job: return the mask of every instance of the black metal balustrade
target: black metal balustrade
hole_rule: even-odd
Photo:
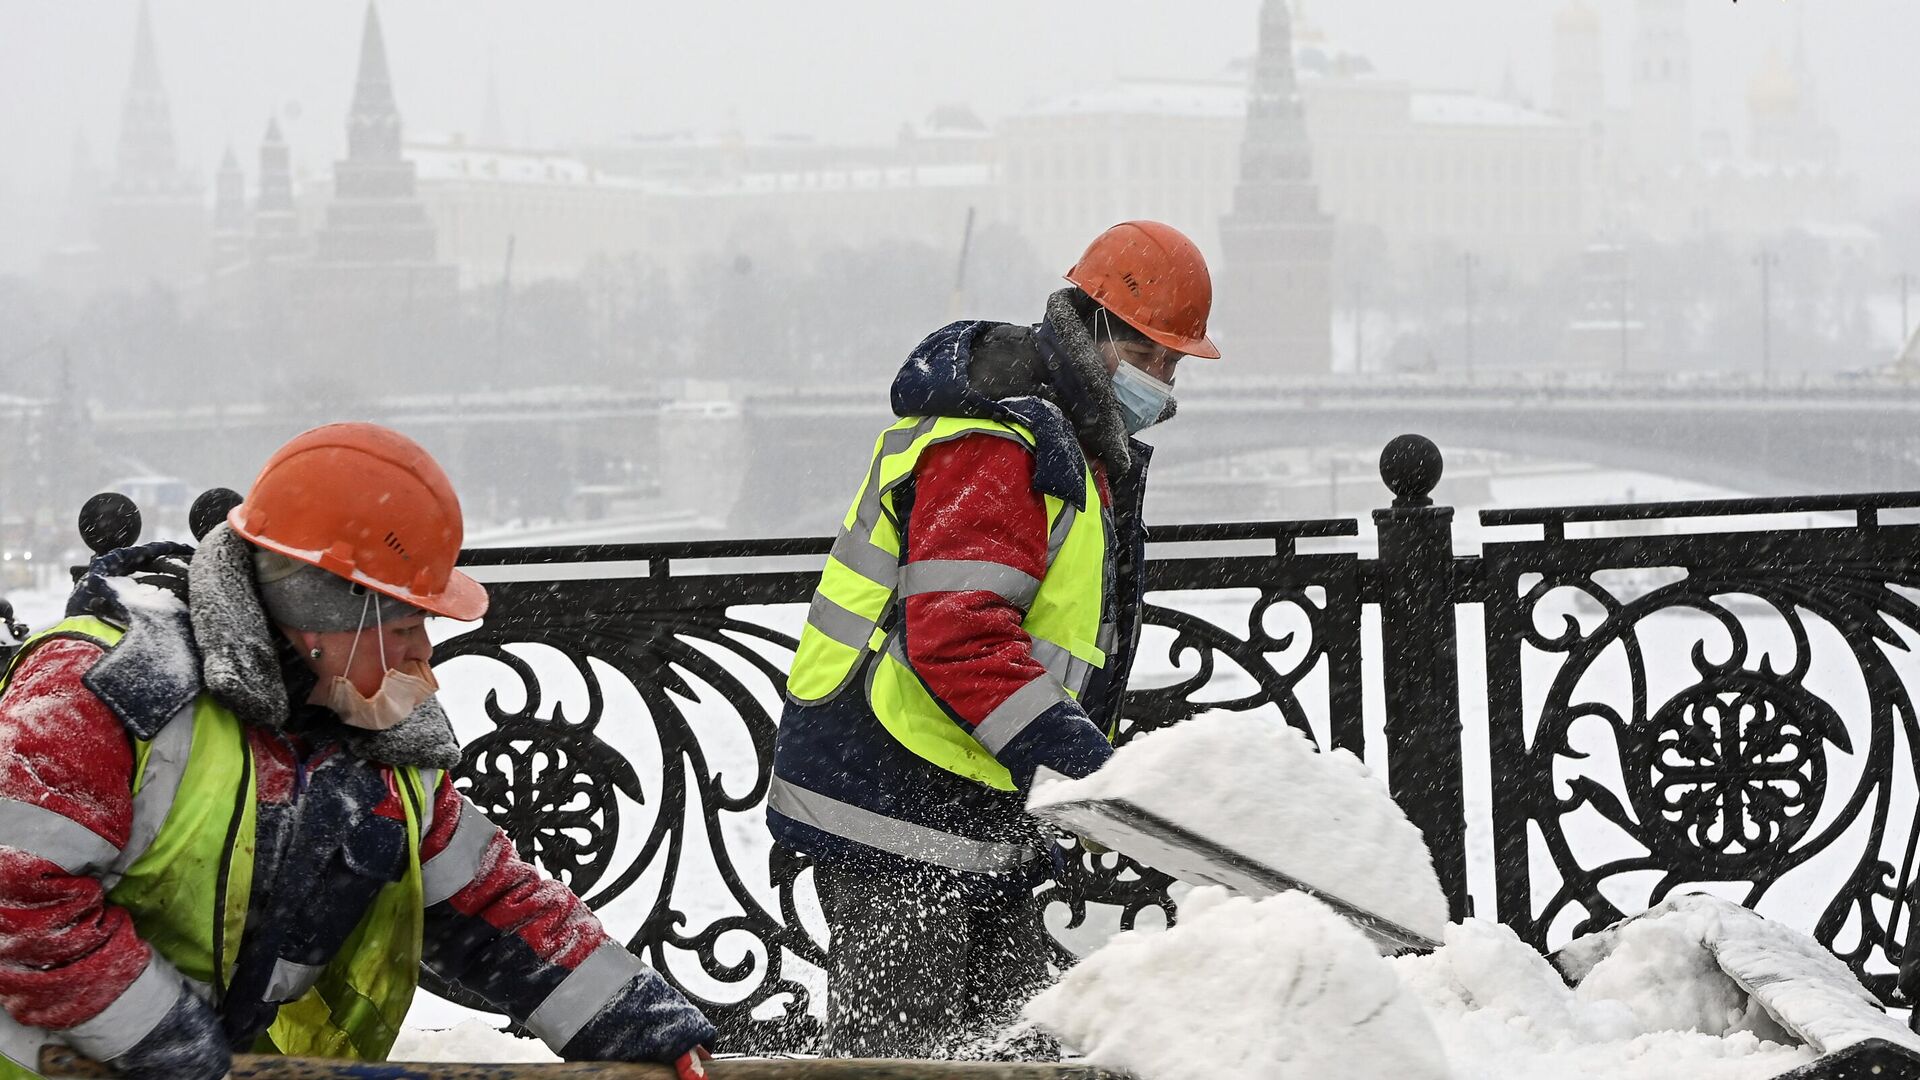
[[[1920,528],[1893,521],[1920,493],[1482,512],[1481,525],[1537,535],[1486,542],[1480,555],[1454,554],[1453,509],[1430,504],[1443,464],[1431,441],[1406,435],[1387,446],[1380,466],[1394,505],[1374,513],[1379,555],[1306,550],[1360,532],[1352,519],[1155,528],[1147,571],[1150,597],[1140,663],[1175,672],[1165,686],[1137,677],[1126,698],[1121,740],[1207,710],[1267,710],[1322,742],[1368,756],[1427,839],[1455,918],[1469,914],[1475,830],[1492,863],[1480,909],[1543,950],[1646,906],[1681,885],[1705,885],[1755,906],[1789,887],[1811,930],[1890,1004],[1906,1004],[1893,976],[1912,931],[1904,909],[1914,864],[1917,718],[1902,667],[1920,635]],[[490,616],[439,646],[438,664],[472,657],[498,666],[521,691],[517,708],[491,690],[483,706],[493,729],[470,743],[458,780],[528,855],[604,911],[617,902],[633,927],[629,943],[721,1022],[729,1049],[804,1050],[818,1034],[800,964],[820,966],[826,948],[803,913],[805,862],[740,838],[753,829],[768,787],[779,697],[799,620],[830,540],[786,540],[470,550],[462,564],[489,581]],[[1151,908],[1173,915],[1166,877],[1117,857],[1062,847],[1061,870],[1044,895],[1075,924],[1104,904],[1127,926]],[[585,688],[584,710],[566,709],[526,646],[551,646]],[[1194,595],[1245,599],[1245,626],[1192,615]],[[133,540],[139,525],[102,529],[98,507],[83,531],[96,551]],[[752,776],[729,775],[713,756],[725,744],[751,746]],[[1367,746],[1366,679],[1379,680],[1381,746]],[[1379,611],[1377,675],[1363,672],[1364,615]],[[197,534],[238,497],[210,491],[194,514]],[[1484,624],[1484,674],[1458,628],[1477,611]],[[650,733],[644,769],[612,743]],[[1812,515],[1823,519],[1752,530],[1752,515]],[[675,886],[695,870],[723,888],[693,896]],[[768,857],[764,879],[741,860]]]

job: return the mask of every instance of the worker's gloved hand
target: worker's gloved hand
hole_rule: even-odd
[[[122,1077],[132,1080],[217,1080],[228,1075],[231,1065],[231,1052],[222,1028],[211,1008],[191,992],[182,992],[164,1017],[149,1032],[130,1048],[106,1061]],[[73,1040],[77,1049],[89,1052],[84,1040]]]
[[[675,1060],[674,1065],[679,1080],[706,1080],[707,1075],[706,1064],[713,1057],[704,1047],[697,1046]]]

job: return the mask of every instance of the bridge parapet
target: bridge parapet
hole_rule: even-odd
[[[1425,834],[1455,911],[1496,918],[1548,949],[1685,889],[1706,887],[1813,932],[1890,1005],[1911,1001],[1895,976],[1913,941],[1917,774],[1913,648],[1920,634],[1920,492],[1486,511],[1479,522],[1504,534],[1472,556],[1453,553],[1452,508],[1430,504],[1444,464],[1432,442],[1408,436],[1391,444],[1381,466],[1394,503],[1372,516],[1379,554],[1365,557],[1362,522],[1348,519],[1203,524],[1153,530],[1142,650],[1124,704],[1121,741],[1215,708],[1261,714],[1368,759]],[[722,1021],[733,1047],[806,1049],[818,1033],[811,1003],[825,956],[802,859],[770,847],[761,824],[785,671],[828,538],[468,550],[462,564],[488,582],[494,605],[484,623],[454,628],[438,647],[437,668],[467,751],[458,782],[507,829],[521,851],[586,896],[645,957]],[[1047,899],[1077,926],[1084,917],[1116,926],[1177,915],[1164,875],[1063,842]],[[131,542],[139,529],[93,520],[82,527],[97,548]]]

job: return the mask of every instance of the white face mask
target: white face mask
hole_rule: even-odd
[[[315,687],[308,702],[330,708],[347,725],[375,732],[391,729],[407,719],[418,707],[437,692],[438,684],[429,664],[420,660],[409,661],[398,668],[387,668],[384,650],[384,636],[376,626],[376,637],[385,671],[382,683],[371,698],[363,696],[345,676],[336,676]],[[362,609],[361,623],[348,654],[346,669],[350,671],[372,602],[372,594],[368,593]]]
[[[1125,426],[1128,434],[1133,435],[1159,422],[1173,396],[1173,386],[1157,379],[1129,363],[1122,361],[1115,370],[1113,384],[1116,397],[1125,415]]]
[[[1135,435],[1160,421],[1174,395],[1174,388],[1122,359],[1118,363],[1112,378],[1115,396],[1123,411],[1124,427],[1128,435]],[[1114,341],[1106,310],[1099,307],[1096,312],[1094,332],[1096,346],[1099,341],[1099,331],[1104,329],[1109,343]]]
[[[308,701],[332,709],[346,725],[370,731],[385,731],[403,722],[422,704],[437,692],[437,681],[426,662],[416,660],[386,672],[381,685],[372,698],[364,697],[347,678],[338,675],[316,689]]]

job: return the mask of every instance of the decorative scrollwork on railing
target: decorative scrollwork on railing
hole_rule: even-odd
[[[791,655],[794,638],[714,609],[626,610],[587,616],[568,609],[589,594],[572,595],[573,583],[543,583],[536,594],[494,585],[496,610],[509,614],[449,640],[438,649],[439,663],[475,656],[505,666],[523,688],[523,704],[505,709],[498,689],[488,691],[484,708],[494,729],[472,741],[456,778],[468,796],[508,831],[520,852],[566,883],[604,913],[614,905],[641,913],[629,944],[721,1026],[725,1045],[804,1050],[818,1037],[808,984],[785,969],[788,956],[816,966],[824,963],[824,946],[809,935],[792,901],[800,866],[765,845],[730,843],[727,815],[756,815],[769,787],[775,719],[762,699],[776,696],[786,671],[764,654]],[[645,715],[616,714],[624,738],[648,734],[658,747],[659,772],[645,777],[608,740],[608,691],[599,664],[618,672],[636,693]],[[558,700],[547,706],[543,687],[571,673],[585,683],[585,715],[573,720]],[[768,858],[765,886],[745,882],[742,859]],[[535,666],[516,647],[547,645],[561,658]],[[651,819],[637,844],[621,830]],[[631,894],[644,879],[653,891],[635,906]],[[715,760],[716,748],[731,743],[736,750],[728,761]]]
[[[617,912],[630,944],[721,1025],[727,1046],[800,1052],[815,1047],[820,1025],[811,1013],[819,979],[789,970],[789,960],[824,968],[826,944],[811,935],[799,896],[807,859],[771,846],[759,818],[770,783],[776,713],[794,638],[730,614],[728,579],[716,577],[650,585],[658,602],[617,607],[595,596],[608,582],[504,583],[492,586],[494,616],[439,646],[439,664],[479,661],[496,667],[481,707],[492,728],[471,739],[456,782],[512,836],[518,850],[587,898],[605,917]],[[1172,606],[1148,605],[1146,636],[1159,650],[1144,662],[1164,684],[1127,692],[1121,741],[1209,709],[1275,708],[1284,721],[1311,731],[1298,684],[1327,657],[1327,641],[1357,634],[1358,603],[1334,608],[1322,590],[1276,585],[1241,605],[1243,632]],[[1095,856],[1064,844],[1041,906],[1066,909],[1068,928],[1078,927],[1098,908],[1127,928],[1152,909],[1171,920],[1170,878],[1111,854]],[[1195,562],[1192,579],[1207,582],[1214,563]],[[577,692],[559,694],[562,684],[584,685],[584,707]],[[765,858],[766,877],[741,872]],[[1070,963],[1070,954],[1056,942],[1057,960]],[[475,678],[470,666],[455,681]]]
[[[1317,739],[1298,691],[1299,683],[1321,663],[1328,650],[1328,622],[1341,618],[1302,589],[1280,588],[1261,591],[1246,614],[1247,630],[1241,636],[1209,620],[1175,608],[1148,604],[1143,615],[1146,625],[1170,628],[1174,636],[1164,652],[1168,668],[1183,673],[1187,659],[1194,661],[1194,671],[1167,686],[1129,690],[1123,711],[1124,723],[1118,742],[1190,717],[1200,710],[1248,711],[1270,705],[1278,709],[1286,723]],[[1221,659],[1252,680],[1252,689],[1235,697],[1209,701],[1201,696],[1216,683]],[[1269,618],[1285,610],[1298,613],[1306,621],[1304,648],[1282,669],[1272,659],[1293,649],[1304,631],[1291,630],[1275,633],[1268,629]],[[1157,667],[1158,656],[1136,658],[1135,670],[1140,671],[1143,659]],[[1358,609],[1349,613],[1357,627]]]
[[[1501,918],[1542,947],[1604,926],[1683,885],[1717,882],[1743,885],[1742,903],[1755,907],[1791,879],[1797,895],[1818,892],[1817,909],[1797,918],[1888,999],[1904,942],[1894,940],[1899,851],[1914,823],[1889,819],[1896,788],[1913,789],[1914,703],[1894,661],[1920,629],[1920,609],[1891,586],[1915,583],[1899,568],[1732,566],[1725,537],[1705,537],[1700,546],[1725,561],[1689,567],[1672,580],[1625,599],[1580,570],[1561,570],[1530,585],[1489,593],[1489,671],[1494,673],[1492,773]],[[1546,891],[1535,887],[1527,831],[1535,830],[1560,881]],[[1542,678],[1546,686],[1532,715],[1522,715],[1522,681]],[[1595,814],[1613,829],[1611,847],[1575,821]],[[1516,555],[1497,580],[1518,584],[1527,560]],[[1540,624],[1571,599],[1589,618],[1561,609],[1557,630]]]
[[[1845,729],[1829,706],[1776,672],[1764,677],[1724,673],[1674,696],[1652,718],[1647,736],[1631,740],[1628,775],[1652,777],[1650,785],[1632,785],[1630,793],[1647,801],[1635,807],[1653,851],[1674,865],[1692,863],[1707,877],[1741,879],[1778,870],[1796,860],[1796,846],[1818,814],[1826,789],[1827,769],[1823,743],[1832,738],[1846,751]]]

